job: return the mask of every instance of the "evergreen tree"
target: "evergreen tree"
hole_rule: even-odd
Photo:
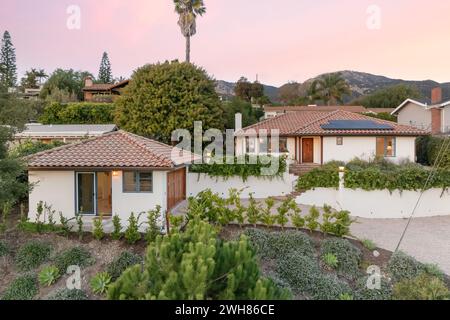
[[[0,81],[4,87],[15,87],[17,80],[17,75],[16,60],[15,49],[12,43],[10,33],[6,30],[3,35],[2,44],[0,54]]]
[[[112,83],[113,81],[113,77],[112,73],[111,66],[107,52],[104,52],[102,58],[99,71],[98,80],[101,83]]]
[[[109,299],[137,299],[203,300],[266,299],[286,299],[290,297],[289,292],[276,286],[272,280],[261,277],[260,271],[255,254],[249,242],[245,236],[236,241],[224,241],[218,238],[216,228],[208,223],[196,218],[190,221],[185,232],[175,232],[166,237],[159,236],[148,248],[144,266],[137,265],[127,269],[117,281],[110,286],[108,294]]]

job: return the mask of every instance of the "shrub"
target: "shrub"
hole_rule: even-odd
[[[355,300],[390,300],[392,296],[392,287],[386,278],[379,276],[381,277],[380,282],[380,289],[369,289],[367,285],[370,276],[366,276],[361,278],[356,282],[355,295]]]
[[[274,198],[270,197],[265,199],[265,207],[262,208],[261,211],[259,218],[260,222],[266,226],[270,227],[273,226],[277,217],[273,215],[272,214],[272,210],[275,205],[275,201]]]
[[[38,287],[35,275],[27,274],[28,275],[23,275],[16,278],[3,293],[2,300],[32,300],[34,296],[38,293]]]
[[[322,257],[330,253],[336,256],[338,261],[338,265],[336,269],[340,275],[344,276],[350,279],[353,279],[360,274],[359,266],[361,262],[362,256],[361,251],[347,240],[343,239],[333,238],[335,239],[327,239],[323,241],[321,249],[321,255]]]
[[[422,264],[423,268],[425,273],[431,276],[439,278],[440,280],[444,280],[445,278],[446,277],[444,272],[440,269],[438,265],[434,264]]]
[[[0,257],[3,257],[9,255],[10,251],[9,245],[4,241],[2,240],[0,240]]]
[[[102,215],[99,217],[97,217],[93,219],[93,229],[92,234],[93,232],[93,237],[97,240],[101,240],[103,239],[105,235],[103,227],[103,219]]]
[[[141,235],[139,231],[139,222],[140,214],[136,217],[132,212],[128,220],[128,226],[125,232],[124,237],[129,244],[134,244],[141,239]]]
[[[160,219],[161,215],[161,206],[157,205],[159,206],[156,206],[155,210],[151,210],[148,212],[147,223],[148,225],[145,236],[145,240],[149,243],[155,241],[156,237],[161,234],[161,230],[159,226],[158,225],[158,219]]]
[[[66,218],[62,213],[63,212],[59,212],[59,216],[61,228],[61,231],[60,231],[63,236],[68,237],[72,229],[72,226],[69,226],[69,221],[73,219],[74,218],[70,219]]]
[[[294,251],[300,254],[310,257],[314,257],[314,245],[310,237],[303,233],[297,231],[275,232],[268,232],[257,229],[249,229],[245,232],[261,257],[274,258],[281,257],[288,254],[292,251]]]
[[[80,242],[83,238],[84,233],[83,226],[83,221],[82,216],[79,212],[78,214],[76,214],[75,218],[77,225],[77,232]]]
[[[399,282],[394,285],[393,294],[394,300],[446,300],[450,299],[450,293],[447,287],[443,281],[436,277],[431,276],[424,273],[419,276],[412,279],[405,279]]]
[[[112,280],[110,275],[106,272],[102,272],[97,274],[91,279],[90,284],[92,291],[96,294],[101,294],[99,295],[105,294]]]
[[[36,141],[29,140],[22,142],[16,147],[12,150],[12,154],[13,154],[19,157],[23,157],[27,156],[43,151],[48,150],[64,145],[65,143],[56,140],[49,143],[45,143],[41,141]]]
[[[362,245],[367,249],[371,251],[373,251],[377,249],[377,246],[372,240],[368,239],[365,239],[361,240]]]
[[[58,268],[54,266],[48,266],[43,268],[40,272],[38,277],[39,281],[39,283],[43,286],[50,286],[55,283],[58,279],[60,275],[60,272]]]
[[[249,194],[249,203],[247,209],[247,219],[248,223],[252,224],[256,227],[257,222],[260,221],[260,214],[261,209],[256,200],[254,199],[253,194]]]
[[[312,232],[315,230],[317,230],[319,226],[319,224],[318,220],[320,216],[320,212],[315,206],[311,207],[309,214],[305,217],[305,219],[307,228]]]
[[[38,267],[49,258],[51,251],[51,247],[49,244],[33,241],[32,241],[23,245],[18,251],[16,257],[16,263],[19,270],[24,271],[29,271],[37,268]]]
[[[174,230],[180,230],[184,223],[185,222],[183,214],[179,216],[169,215],[169,222],[171,231]]]
[[[335,255],[331,253],[327,253],[321,257],[324,264],[328,267],[332,269],[336,269],[338,266],[339,261]]]
[[[67,270],[69,266],[75,265],[81,268],[86,267],[90,265],[94,262],[92,257],[90,253],[85,249],[81,247],[74,247],[65,251],[64,251],[55,257],[54,261],[55,265],[60,271],[60,275],[64,274]]]
[[[277,288],[273,282],[261,276],[257,260],[247,238],[243,235],[238,241],[224,241],[217,237],[217,229],[207,222],[196,219],[189,222],[184,232],[174,233],[164,237],[158,236],[156,241],[151,243],[147,250],[144,266],[134,266],[126,270],[118,280],[108,288],[108,299],[159,299],[182,300],[188,299],[203,300],[275,299],[281,299],[286,298],[285,290]]]
[[[417,277],[421,273],[424,271],[423,265],[414,258],[400,251],[393,254],[390,259],[388,263],[388,271],[391,277],[395,282],[412,279]]]
[[[49,300],[62,300],[60,301],[67,300],[75,301],[78,300],[88,300],[88,296],[86,292],[82,290],[74,289],[60,289],[51,294],[46,298]]]
[[[311,258],[303,255],[297,252],[293,252],[289,255],[282,256],[277,260],[276,271],[281,279],[287,282],[295,293],[310,294],[314,289],[317,276],[320,272],[318,264]]]
[[[141,264],[143,259],[141,256],[128,251],[124,251],[116,258],[112,262],[108,264],[106,271],[111,276],[112,282],[118,279],[126,269],[137,264]]]
[[[350,287],[346,282],[339,280],[336,276],[332,275],[328,275],[316,274],[313,281],[313,285],[309,292],[312,298],[316,300],[340,300],[341,296],[346,296],[351,295],[352,291]]]
[[[114,123],[114,117],[115,107],[113,104],[105,103],[98,103],[86,102],[62,104],[54,102],[45,108],[43,114],[40,118],[39,121],[44,124],[107,124]]]
[[[122,237],[123,236],[122,231],[122,226],[120,218],[118,215],[114,215],[112,220],[113,226],[113,231],[111,234],[112,239],[115,240],[120,240]]]
[[[335,163],[331,163],[323,166],[323,167],[315,169],[304,175],[300,177],[297,182],[297,190],[309,190],[321,187],[324,188],[339,188],[339,174],[338,165]]]

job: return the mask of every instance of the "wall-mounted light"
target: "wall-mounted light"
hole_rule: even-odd
[[[339,172],[345,172],[345,167],[344,166],[340,166],[339,168]]]
[[[113,170],[112,175],[115,177],[119,176],[119,171],[114,171]]]

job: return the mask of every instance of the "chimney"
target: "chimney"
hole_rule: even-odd
[[[242,128],[242,114],[240,113],[236,113],[235,116],[235,132],[240,131]]]
[[[90,77],[86,77],[85,80],[85,87],[91,87],[93,84],[93,79]]]
[[[437,88],[432,89],[431,98],[431,104],[433,105],[438,104],[442,102],[442,89],[441,87],[437,87]]]

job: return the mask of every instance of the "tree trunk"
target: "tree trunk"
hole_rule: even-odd
[[[189,63],[190,63],[190,36],[187,36],[186,39],[186,62]]]

